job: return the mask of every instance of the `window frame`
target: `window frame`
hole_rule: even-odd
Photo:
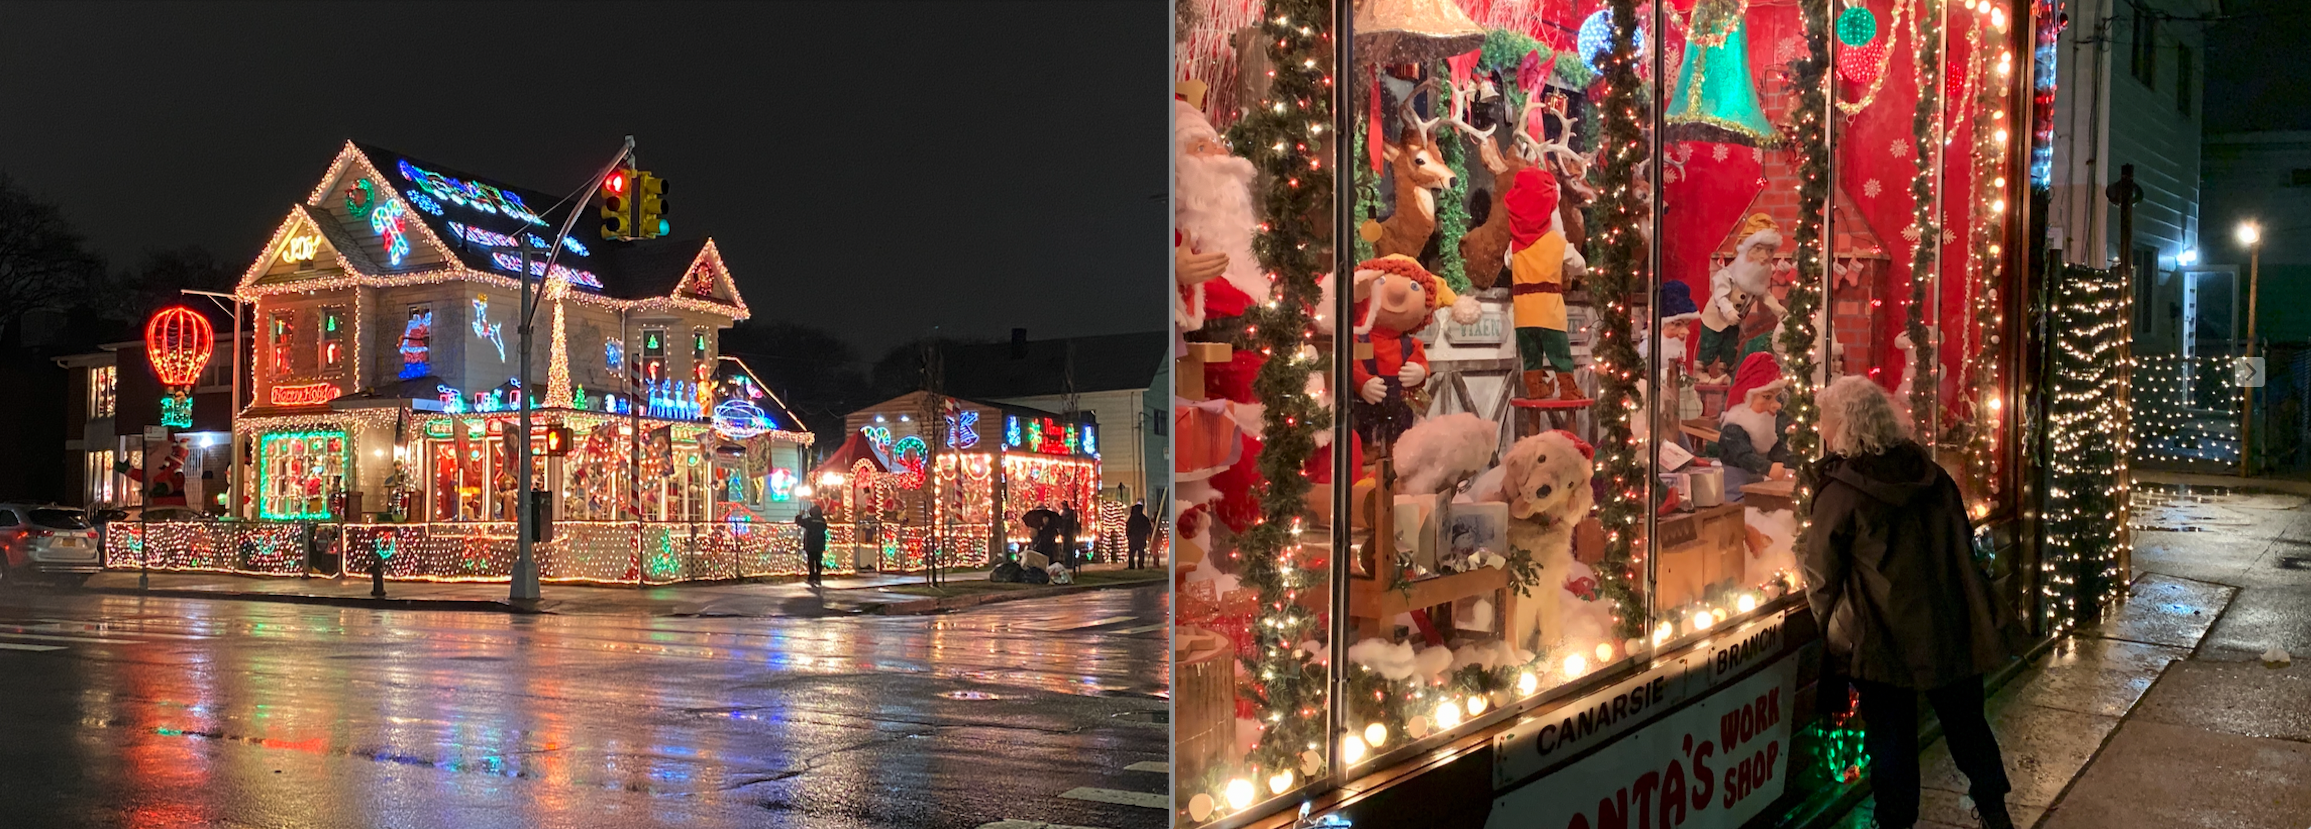
[[[90,392],[88,402],[88,420],[108,419],[117,416],[118,394],[118,368],[114,364],[90,367]]]

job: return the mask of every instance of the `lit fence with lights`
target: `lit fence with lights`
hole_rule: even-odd
[[[346,524],[311,522],[116,522],[106,528],[106,566],[113,569],[227,573],[275,576],[364,577],[381,558],[388,580],[505,582],[515,560],[517,541],[514,523]],[[534,547],[543,581],[614,584],[655,584],[805,574],[801,527],[788,523],[561,521],[553,525],[553,538]],[[958,525],[952,528],[886,527],[868,535],[852,524],[831,524],[828,531],[827,574],[853,573],[859,545],[869,545],[871,566],[886,572],[920,572],[931,552],[940,554],[942,567],[980,567],[988,565],[988,525]]]
[[[2241,381],[2251,375],[2254,386],[2254,425],[2249,432],[2255,449],[2254,471],[2265,473],[2311,470],[2311,348],[2300,344],[2270,344],[2261,357],[2259,370],[2243,370],[2239,359],[2230,355],[2183,357],[2168,355],[2137,355],[2132,387],[2134,460],[2160,468],[2227,473],[2235,471],[2240,459],[2240,421],[2246,386]]]

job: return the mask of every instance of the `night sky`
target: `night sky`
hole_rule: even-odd
[[[817,324],[861,346],[866,356],[923,335],[998,337],[1019,326],[1043,337],[1161,329],[1166,319],[1169,11],[1163,0],[1065,2],[457,4],[0,3],[0,170],[62,207],[99,253],[125,267],[149,249],[200,244],[237,267],[253,259],[292,205],[304,199],[348,138],[504,182],[561,195],[583,184],[632,133],[644,167],[666,178],[675,237],[713,236],[757,317]]]

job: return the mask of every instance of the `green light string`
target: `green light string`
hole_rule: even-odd
[[[1322,616],[1298,601],[1304,591],[1323,591],[1324,573],[1302,553],[1298,537],[1310,483],[1301,470],[1317,450],[1316,435],[1332,426],[1330,410],[1306,391],[1310,372],[1329,372],[1331,358],[1319,347],[1310,359],[1301,350],[1313,344],[1311,311],[1321,303],[1317,277],[1332,270],[1331,224],[1334,194],[1333,172],[1324,162],[1331,119],[1331,6],[1324,0],[1272,0],[1260,24],[1274,75],[1266,96],[1231,127],[1228,139],[1263,171],[1262,215],[1270,218],[1253,244],[1263,269],[1273,275],[1275,301],[1249,308],[1239,342],[1267,357],[1255,376],[1254,391],[1263,406],[1263,447],[1257,466],[1265,482],[1255,491],[1260,517],[1237,538],[1241,583],[1253,590],[1259,602],[1251,652],[1240,657],[1246,680],[1239,692],[1251,698],[1263,731],[1246,760],[1258,782],[1282,773],[1311,774],[1301,756],[1326,744],[1326,666],[1298,645],[1323,635]]]
[[[1631,416],[1645,405],[1637,385],[1643,360],[1637,355],[1629,302],[1648,286],[1648,249],[1640,229],[1650,226],[1651,203],[1639,193],[1638,173],[1651,157],[1645,130],[1653,113],[1637,72],[1636,24],[1639,19],[1636,0],[1611,0],[1612,30],[1601,62],[1604,88],[1599,146],[1597,218],[1588,278],[1598,310],[1592,368],[1599,390],[1591,412],[1598,431],[1595,462],[1605,486],[1597,513],[1605,531],[1605,549],[1596,571],[1599,593],[1616,607],[1616,635],[1623,639],[1639,637],[1643,629],[1640,578],[1633,552],[1646,510],[1650,474],[1643,453],[1633,435]]]
[[[1822,304],[1821,288],[1828,264],[1824,256],[1835,257],[1823,228],[1828,206],[1831,156],[1824,113],[1828,103],[1828,76],[1830,69],[1828,0],[1808,0],[1800,5],[1807,50],[1788,65],[1796,100],[1789,112],[1790,147],[1798,156],[1798,212],[1793,231],[1797,278],[1789,290],[1777,342],[1784,357],[1783,376],[1791,380],[1788,407],[1793,424],[1788,440],[1792,456],[1802,460],[1795,492],[1795,511],[1801,536],[1805,530],[1816,485],[1811,461],[1821,456],[1815,377],[1819,333],[1815,323]]]

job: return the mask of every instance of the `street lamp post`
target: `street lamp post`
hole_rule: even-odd
[[[2250,251],[2250,283],[2245,356],[2251,363],[2256,353],[2257,298],[2259,286],[2259,261],[2260,239],[2259,227],[2253,221],[2239,225],[2236,238]],[[2240,424],[2240,457],[2238,475],[2245,478],[2251,474],[2251,432],[2254,385],[2245,385]]]

